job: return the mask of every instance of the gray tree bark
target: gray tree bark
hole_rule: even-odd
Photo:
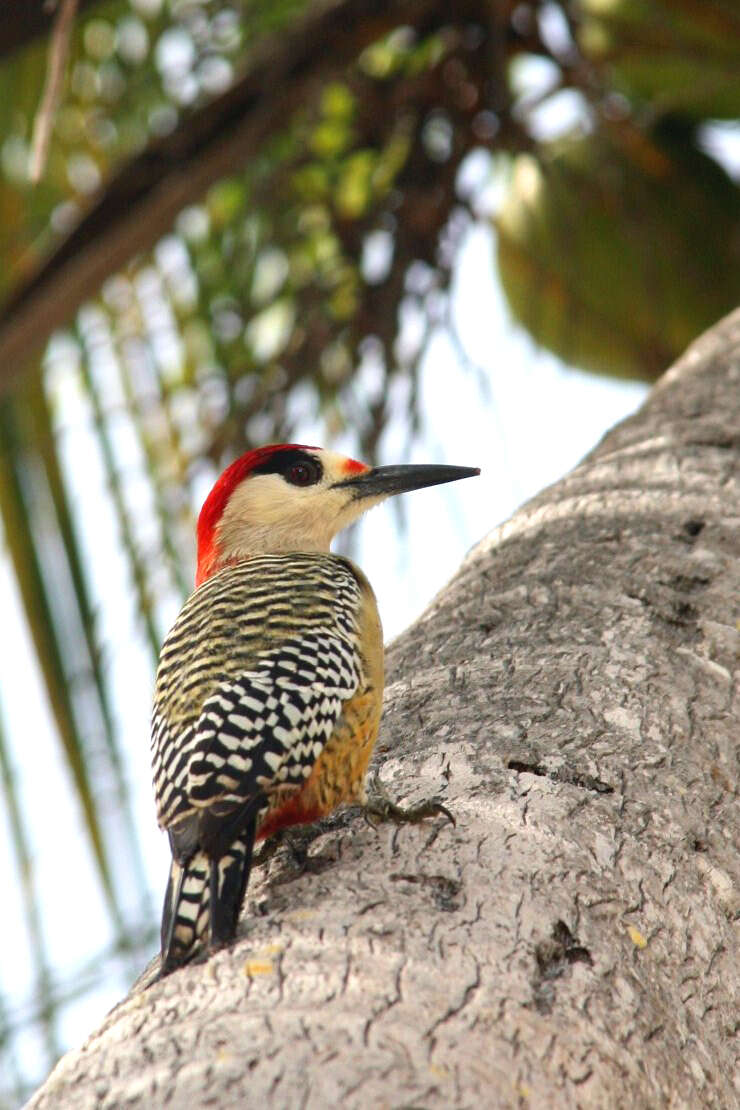
[[[66,1055],[31,1102],[30,1107],[344,1107],[740,1107],[738,956],[740,808],[738,802],[740,311],[703,336],[659,383],[640,412],[613,430],[573,473],[538,496],[475,548],[426,614],[389,649],[386,711],[375,763],[388,794],[412,803],[436,794],[458,821],[372,828],[355,810],[342,813],[304,834],[302,853],[285,845],[253,877],[236,946],[124,999],[82,1048]]]

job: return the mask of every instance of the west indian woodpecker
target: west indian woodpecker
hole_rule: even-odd
[[[477,475],[479,469],[433,465],[370,467],[327,450],[295,444],[264,447],[241,456],[222,473],[199,514],[196,587],[161,648],[152,720],[153,775],[159,825],[168,831],[172,856],[161,929],[162,973],[169,973],[206,947],[217,948],[232,940],[247,884],[255,841],[290,825],[312,822],[344,803],[364,800],[364,778],[378,730],[384,686],[382,631],[375,598],[367,578],[349,559],[329,553],[332,538],[371,507],[396,494]]]

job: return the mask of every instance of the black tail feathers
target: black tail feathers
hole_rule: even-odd
[[[234,937],[240,909],[244,898],[250,872],[254,842],[256,820],[252,818],[243,834],[231,843],[226,851],[217,860],[213,860],[210,865],[209,899],[210,913],[210,948],[217,948],[229,943]]]
[[[207,946],[213,949],[226,945],[233,939],[250,872],[255,834],[256,816],[250,816],[245,829],[225,846],[217,856],[198,848],[184,858],[175,851],[176,845],[173,840],[173,856],[164,902],[161,932],[161,974],[165,975],[186,963]]]
[[[209,861],[203,851],[197,851],[190,859],[182,863],[173,858],[164,902],[161,932],[161,949],[162,975],[190,960],[206,938],[209,912]]]

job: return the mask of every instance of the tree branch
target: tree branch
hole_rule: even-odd
[[[34,185],[40,180],[46,165],[50,137],[54,120],[63,89],[71,33],[78,7],[78,0],[60,0],[49,45],[46,80],[42,98],[35,118],[32,136],[29,175],[31,181]]]
[[[188,204],[200,199],[212,183],[244,166],[266,138],[281,131],[295,112],[312,99],[318,87],[350,65],[365,47],[399,24],[412,24],[421,36],[452,21],[450,10],[439,0],[325,0],[310,6],[310,15],[291,33],[283,31],[266,45],[261,59],[223,95],[186,117],[172,134],[152,142],[142,154],[123,167],[105,187],[74,230],[0,312],[0,393],[41,348],[52,331],[66,323],[84,300],[95,295],[106,278],[126,264],[138,252],[146,250],[171,227],[177,214]],[[481,7],[480,0],[455,7],[454,20],[468,22]]]

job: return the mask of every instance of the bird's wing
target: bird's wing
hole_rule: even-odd
[[[184,789],[191,806],[200,809],[218,805],[242,804],[256,796],[281,787],[300,786],[308,777],[342,714],[343,703],[357,692],[362,680],[359,661],[353,644],[332,630],[317,628],[286,641],[264,653],[254,670],[223,682],[204,703],[195,730]]]

